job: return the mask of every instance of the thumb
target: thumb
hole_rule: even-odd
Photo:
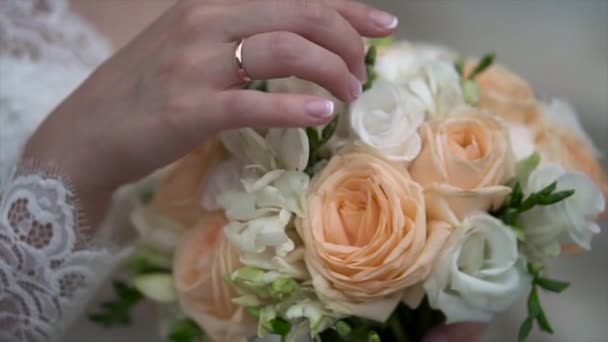
[[[480,342],[488,325],[487,323],[473,322],[469,323],[459,323],[439,326],[434,329],[425,337],[424,342],[458,342],[462,341],[473,342]]]

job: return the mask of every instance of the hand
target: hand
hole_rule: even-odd
[[[462,341],[473,342],[481,342],[483,334],[487,326],[487,323],[457,323],[455,324],[443,325],[434,329],[425,337],[424,342],[458,342]]]
[[[315,126],[330,120],[332,105],[328,100],[314,96],[293,94],[269,94],[242,89],[243,84],[237,72],[234,57],[235,42],[246,37],[243,47],[244,68],[253,79],[268,79],[294,76],[318,83],[343,101],[352,101],[361,91],[361,81],[365,80],[364,49],[361,36],[379,37],[391,34],[397,24],[397,18],[354,1],[338,0],[182,0],[171,8],[134,40],[104,64],[50,115],[29,141],[24,158],[56,164],[72,182],[94,225],[106,210],[110,195],[120,185],[137,179],[179,158],[219,131],[239,127]]]

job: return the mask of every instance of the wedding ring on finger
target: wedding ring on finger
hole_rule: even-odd
[[[252,79],[248,74],[245,69],[243,64],[242,50],[245,40],[246,39],[242,38],[236,43],[234,55],[235,53],[235,60],[237,68],[237,72],[241,80],[242,80],[244,84],[246,84],[252,81]]]

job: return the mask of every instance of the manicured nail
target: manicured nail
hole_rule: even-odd
[[[308,113],[312,116],[318,118],[328,118],[332,116],[334,111],[334,103],[329,100],[312,100],[306,103],[305,107]]]
[[[362,83],[356,76],[352,75],[350,76],[349,87],[349,91],[353,99],[357,98],[361,95],[362,91]]]
[[[371,19],[376,25],[382,29],[395,29],[398,25],[398,18],[393,15],[386,12],[381,11],[377,10],[373,10],[370,14]]]
[[[355,73],[358,79],[361,83],[365,83],[367,80],[367,68],[365,64],[363,63],[362,62],[358,68],[357,67],[356,73]]]

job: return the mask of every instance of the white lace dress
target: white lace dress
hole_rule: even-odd
[[[109,44],[69,10],[65,0],[0,0],[0,341],[49,341],[59,339],[67,326],[80,313],[87,298],[100,282],[99,271],[107,268],[112,260],[109,245],[93,237],[78,210],[77,199],[58,172],[35,161],[19,162],[19,154],[26,140],[45,117],[101,62],[109,55]]]

